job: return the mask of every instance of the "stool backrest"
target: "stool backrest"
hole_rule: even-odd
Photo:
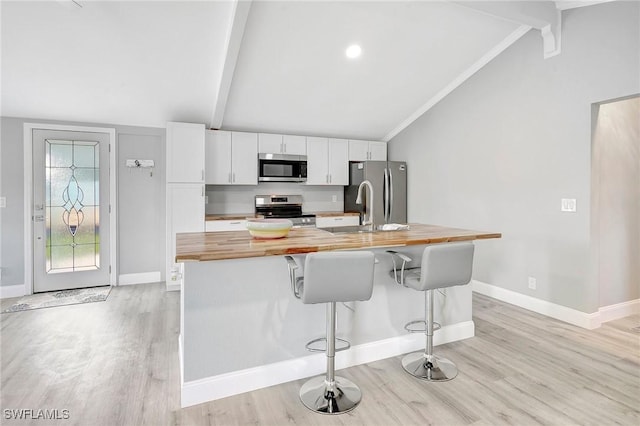
[[[368,251],[338,251],[336,252],[324,252],[310,253],[306,256],[304,272],[304,285],[301,297],[302,302],[306,304],[334,302],[361,301],[371,299],[373,287],[374,263],[375,259],[373,253]]]
[[[424,250],[421,265],[421,273],[418,290],[425,290],[455,286],[468,284],[471,280],[473,264],[474,247],[473,243],[467,242],[461,243],[450,243],[427,246]]]

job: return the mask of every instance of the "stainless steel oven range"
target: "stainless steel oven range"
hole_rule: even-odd
[[[302,214],[302,195],[255,195],[255,213],[262,215],[266,218],[287,218],[292,221],[294,227],[315,227],[316,223],[316,216],[313,214]]]

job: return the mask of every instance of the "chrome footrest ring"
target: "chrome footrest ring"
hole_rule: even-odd
[[[326,352],[326,338],[320,338],[309,341],[305,346],[306,349],[311,352]],[[350,342],[343,339],[335,338],[336,342],[336,346],[335,351],[337,352],[346,350],[350,348]],[[313,345],[320,342],[324,343],[324,347],[313,347]],[[342,343],[342,346],[338,346],[337,343]]]
[[[412,333],[426,333],[427,329],[426,328],[426,322],[423,320],[414,320],[416,321],[412,321],[405,324],[404,328],[407,332]],[[441,328],[441,324],[434,322],[433,325],[433,330],[435,331]],[[419,324],[423,326],[423,328],[414,328],[411,326],[418,324]]]

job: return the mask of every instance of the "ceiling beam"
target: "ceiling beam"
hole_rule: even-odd
[[[495,17],[503,19],[523,25],[527,25],[540,31],[543,41],[544,59],[549,58],[560,53],[561,43],[561,15],[562,11],[558,8],[555,1],[453,1],[455,3]]]
[[[417,110],[384,137],[382,141],[389,141],[444,98],[452,92],[469,78],[502,52],[514,43],[530,30],[531,26],[522,25],[509,35],[497,45],[454,79],[446,86],[431,98]]]
[[[210,125],[210,128],[218,129],[221,128],[229,94],[245,28],[246,23],[252,2],[251,0],[234,0],[232,8],[231,22],[225,43],[225,52],[223,69],[218,87],[216,102],[214,108]]]

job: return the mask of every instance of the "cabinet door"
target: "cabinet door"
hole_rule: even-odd
[[[283,135],[283,153],[293,155],[307,155],[306,146],[306,136]]]
[[[342,216],[320,217],[316,217],[316,227],[319,228],[335,227],[348,226],[359,226],[359,216],[355,215],[351,215],[349,216]]]
[[[216,185],[230,184],[232,175],[231,165],[232,151],[232,143],[231,132],[225,131],[218,131],[206,130],[206,178],[205,182],[208,184],[218,184]]]
[[[365,161],[369,159],[368,151],[369,149],[369,142],[367,141],[353,140],[349,140],[348,145],[349,145],[348,154],[348,161]]]
[[[328,138],[311,137],[307,137],[307,185],[328,185],[329,176],[328,163]]]
[[[166,176],[167,182],[192,183],[203,183],[205,178],[204,176],[205,128],[203,124],[168,122],[166,129],[166,155],[167,167]]]
[[[188,232],[204,232],[205,222],[204,184],[168,184],[166,197],[167,241],[167,281],[171,281],[175,284],[179,284],[180,280],[178,272],[180,268],[175,265],[176,234]]]
[[[207,221],[205,226],[206,232],[211,232],[234,231],[245,231],[247,230],[246,226],[247,222],[246,220],[210,220],[212,221]]]
[[[328,164],[329,184],[336,185],[345,186],[349,184],[348,156],[349,148],[348,140],[343,139],[329,139]]]
[[[283,153],[283,136],[278,134],[272,134],[258,133],[258,151],[261,153],[274,153],[278,154]]]
[[[232,184],[243,185],[257,185],[258,181],[258,166],[257,162],[258,146],[258,139],[257,134],[253,133],[237,132],[232,132],[231,138],[232,142],[231,166],[231,180]]]
[[[369,159],[376,161],[387,161],[387,142],[378,142],[370,141],[369,144]]]

